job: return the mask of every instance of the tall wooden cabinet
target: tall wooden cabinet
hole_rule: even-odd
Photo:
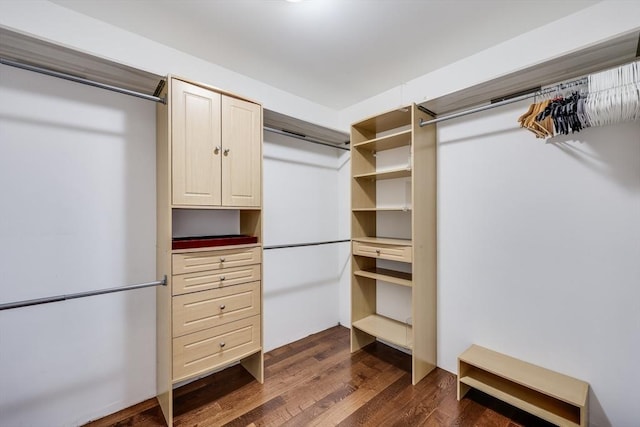
[[[158,105],[157,114],[157,272],[159,277],[167,276],[168,286],[157,289],[157,395],[168,425],[173,422],[173,386],[203,376],[239,362],[259,381],[263,383],[262,322],[262,108],[260,104],[208,86],[169,75],[163,95],[169,100],[166,105]],[[204,211],[208,222],[217,222],[217,214],[224,214],[224,226],[233,228],[241,234],[258,238],[256,243],[228,246],[200,247],[196,249],[173,249],[174,223],[194,213],[201,224]],[[200,226],[207,230],[216,229],[215,224],[205,223],[188,228],[195,231]]]
[[[419,127],[420,118],[427,120],[431,117],[417,108],[415,104],[359,121],[351,126],[351,231],[352,235],[351,334],[351,351],[353,352],[378,339],[412,352],[412,381],[415,385],[436,366],[436,142],[435,125]],[[397,293],[409,292],[410,307],[405,307],[405,316],[387,314],[381,305],[392,303],[387,295],[393,295],[394,287],[400,288]],[[383,285],[392,290],[382,295],[379,290]]]

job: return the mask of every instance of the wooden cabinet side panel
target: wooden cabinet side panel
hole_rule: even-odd
[[[262,106],[234,98],[222,96],[222,143],[223,147],[222,158],[222,204],[226,206],[257,207],[261,206],[262,147]]]
[[[173,80],[172,91],[172,186],[173,194],[172,199],[174,205],[220,205],[222,186],[220,181],[222,148],[221,143],[221,95],[179,80]]]
[[[413,246],[413,275],[414,283],[412,299],[413,333],[413,384],[415,384],[427,375],[437,364],[436,338],[437,306],[436,295],[437,289],[436,198],[436,152],[437,148],[436,137],[436,125],[419,128],[420,117],[428,121],[431,117],[413,106],[413,121],[412,167],[413,175],[412,191],[413,209],[412,224]]]
[[[171,216],[170,199],[171,181],[170,171],[171,157],[169,136],[171,132],[170,127],[170,104],[158,104],[156,110],[156,196],[157,209],[156,234],[157,238],[156,253],[156,275],[159,280],[166,276],[169,283],[165,286],[156,287],[156,393],[159,403],[168,426],[172,426],[173,412],[172,385],[171,298]],[[167,96],[166,88],[161,96]],[[171,85],[170,78],[168,84]]]

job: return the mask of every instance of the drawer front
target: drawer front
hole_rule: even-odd
[[[178,295],[193,292],[218,288],[260,280],[261,276],[261,264],[248,266],[200,272],[178,275],[172,277],[172,295]]]
[[[173,337],[175,337],[221,325],[233,321],[253,316],[260,313],[260,282],[252,282],[250,283],[182,295],[174,297],[172,301],[173,309]]]
[[[353,244],[353,254],[357,255],[403,262],[412,262],[412,250],[411,246],[404,246],[366,243],[354,241]]]
[[[248,247],[250,248],[226,249],[216,250],[201,252],[192,252],[176,254],[172,254],[172,275],[202,271],[221,269],[259,263],[261,262],[261,247]]]
[[[260,315],[252,317],[225,324],[221,326],[186,335],[173,340],[173,382],[180,381],[203,373],[250,355],[261,349],[260,330]]]

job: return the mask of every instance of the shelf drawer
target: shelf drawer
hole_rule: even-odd
[[[201,291],[256,281],[261,280],[261,265],[257,264],[241,267],[220,269],[173,276],[172,281],[172,295],[175,296],[192,292]]]
[[[178,337],[186,334],[221,325],[233,321],[253,316],[260,313],[260,282],[252,282],[244,284],[182,295],[174,297],[172,301],[173,311],[173,337]]]
[[[244,248],[214,250],[210,251],[181,253],[172,255],[172,274],[180,274],[211,270],[215,270],[260,263],[261,261],[261,247],[246,247]]]
[[[412,247],[408,245],[391,245],[379,243],[366,243],[357,241],[353,241],[353,254],[363,256],[403,262],[412,262]]]
[[[173,382],[180,381],[206,372],[248,356],[260,350],[261,346],[260,332],[261,328],[259,315],[240,320],[173,339]]]

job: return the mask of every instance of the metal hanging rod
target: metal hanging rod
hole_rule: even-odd
[[[263,128],[265,131],[282,135],[294,138],[311,143],[317,144],[339,149],[341,150],[350,151],[349,147],[340,146],[332,143],[309,138],[303,135],[298,134],[265,126]],[[348,140],[345,144],[349,144]]]
[[[166,99],[123,88],[94,81],[69,74],[43,68],[18,62],[4,58],[0,58],[0,64],[2,64],[18,68],[43,74],[99,88],[152,101],[166,104]]]
[[[493,103],[451,114],[429,120],[425,120],[421,119],[419,125],[421,127],[456,118],[491,109],[502,106],[554,92],[555,91],[583,84],[587,82],[587,78],[584,77],[579,79],[563,83],[538,91],[533,92],[512,98],[507,99]]]
[[[263,248],[264,250],[275,249],[290,248],[310,246],[314,246],[330,244],[349,242],[352,240],[348,239],[345,239],[343,240],[339,240],[327,241],[307,243],[291,244],[280,245],[264,246]]]
[[[19,308],[36,305],[63,301],[67,300],[112,293],[138,289],[161,285],[163,286],[167,286],[167,278],[165,275],[163,279],[164,280],[145,283],[129,285],[121,287],[99,290],[83,292],[65,295],[20,301],[11,303],[0,304],[0,311],[10,309]]]

